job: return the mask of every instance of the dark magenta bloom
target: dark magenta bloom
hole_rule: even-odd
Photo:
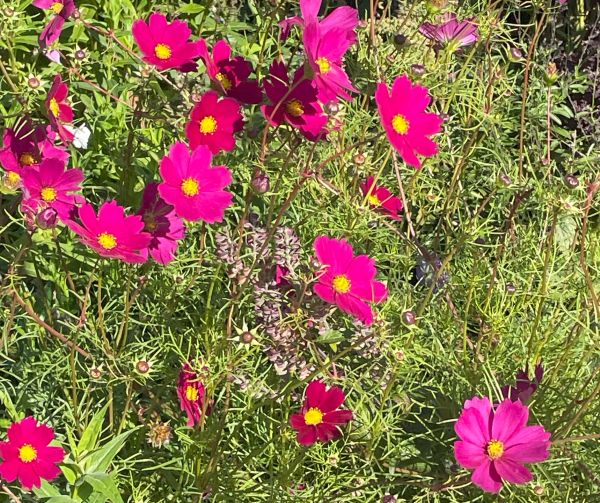
[[[529,376],[528,369],[519,370],[516,375],[516,382],[515,386],[504,385],[501,390],[504,398],[508,398],[514,401],[519,400],[524,403],[527,403],[535,392],[542,381],[544,372],[542,364],[541,363],[536,365],[534,372],[534,378],[530,380]]]
[[[54,79],[53,84],[48,94],[45,104],[47,114],[52,128],[56,130],[63,143],[69,143],[74,139],[74,134],[64,126],[73,122],[74,115],[73,111],[67,99],[69,88],[62,80],[61,75],[56,75]]]
[[[209,404],[205,404],[206,396],[205,387],[197,373],[193,371],[190,365],[186,363],[180,372],[177,389],[177,394],[179,399],[181,410],[185,412],[187,416],[187,426],[192,427],[200,423],[202,419],[203,414],[210,414]]]
[[[59,38],[66,20],[74,13],[76,8],[74,0],[33,0],[33,5],[41,9],[50,10],[55,14],[50,21],[45,27],[40,35],[39,40],[41,47],[45,48],[53,43]]]

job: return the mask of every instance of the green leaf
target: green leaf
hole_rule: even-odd
[[[89,473],[85,475],[83,480],[89,484],[94,488],[94,491],[100,493],[113,503],[123,503],[123,500],[113,477],[104,473],[94,472],[96,473]]]
[[[73,499],[68,496],[63,495],[59,495],[51,498],[46,501],[45,503],[78,503],[78,500]]]
[[[35,495],[41,498],[48,498],[57,496],[61,496],[59,490],[52,485],[46,480],[42,480],[40,488],[32,488]]]
[[[319,336],[316,340],[317,343],[324,344],[334,344],[345,340],[344,335],[340,332],[336,330],[330,330]]]
[[[119,435],[98,450],[89,455],[85,460],[84,464],[86,467],[86,473],[99,472],[105,472],[108,468],[110,464],[121,449],[127,439],[137,428],[136,428]]]
[[[81,439],[77,447],[77,453],[80,455],[86,451],[91,451],[96,448],[99,436],[102,430],[103,421],[109,404],[108,403],[95,414],[87,426],[81,437]]]

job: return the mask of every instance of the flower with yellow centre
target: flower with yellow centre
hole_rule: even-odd
[[[304,420],[306,425],[317,425],[322,423],[324,415],[320,409],[312,407],[304,414]]]
[[[52,4],[51,9],[53,13],[57,15],[61,13],[64,7],[63,3],[61,2],[56,2]]]
[[[154,51],[157,58],[161,60],[166,60],[170,58],[172,54],[172,50],[171,49],[168,45],[161,43],[160,43],[155,46],[155,50]]]
[[[187,400],[192,401],[197,401],[199,396],[197,388],[190,385],[187,385],[185,393]]]
[[[6,183],[8,187],[13,188],[17,187],[21,181],[21,176],[17,173],[13,171],[8,171],[6,175],[5,183]]]
[[[59,104],[55,98],[51,98],[49,104],[49,108],[54,117],[58,118],[60,111]]]
[[[403,135],[407,133],[409,129],[409,122],[402,114],[398,114],[393,117],[392,122],[392,126],[395,132],[401,135]]]
[[[184,195],[188,197],[192,197],[196,196],[199,192],[200,187],[198,181],[195,179],[190,177],[183,180],[181,184],[181,189]]]
[[[216,74],[215,78],[219,81],[223,88],[223,89],[227,91],[231,89],[232,85],[232,83],[230,79],[225,75],[220,72]]]
[[[504,450],[504,443],[498,440],[492,439],[487,445],[487,454],[490,460],[496,460],[502,457]]]
[[[37,459],[37,450],[30,444],[23,444],[19,449],[19,453],[18,455],[20,460],[25,463],[29,463]]]
[[[24,152],[19,158],[19,161],[22,166],[28,166],[32,165],[36,163],[36,160],[33,154],[28,152]]]
[[[368,201],[370,205],[377,207],[381,206],[382,202],[375,194],[372,194],[368,196]]]
[[[295,99],[292,99],[286,103],[286,111],[291,115],[295,117],[299,117],[300,116],[304,113],[304,109],[302,104],[299,100]]]
[[[106,232],[102,232],[97,236],[97,241],[100,246],[106,250],[111,250],[117,246],[117,241],[116,237],[112,234]]]
[[[320,74],[324,74],[328,73],[331,69],[331,64],[330,62],[327,58],[321,57],[315,60],[315,61],[319,68]]]
[[[343,275],[338,275],[334,277],[332,284],[334,290],[338,293],[344,294],[349,292],[351,287],[351,282],[346,275],[342,274]]]
[[[53,202],[57,197],[57,192],[55,188],[51,187],[43,187],[41,190],[40,195],[41,193],[41,198],[46,202]]]
[[[217,129],[217,120],[212,116],[210,115],[203,118],[200,122],[199,129],[202,134],[214,134]]]

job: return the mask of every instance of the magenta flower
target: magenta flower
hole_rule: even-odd
[[[531,397],[535,393],[543,378],[544,371],[541,363],[536,365],[533,379],[529,379],[528,369],[519,370],[516,375],[516,385],[512,386],[506,385],[501,388],[502,394],[504,398],[508,398],[513,401],[519,400],[523,403],[527,403]]]
[[[54,15],[50,21],[45,27],[40,35],[39,40],[40,45],[44,48],[50,45],[58,39],[62,31],[65,22],[75,11],[76,7],[73,0],[33,0],[33,5],[41,9],[52,11]]]
[[[205,387],[197,373],[192,370],[190,365],[186,363],[180,372],[177,389],[177,394],[179,399],[181,410],[185,412],[188,418],[187,427],[193,427],[201,422],[203,414],[210,415],[210,406],[205,403],[206,399]]]
[[[211,167],[212,155],[209,149],[202,145],[193,150],[191,155],[185,143],[177,142],[171,148],[168,156],[163,157],[160,166],[160,173],[164,183],[159,183],[158,190],[165,202],[173,206],[178,216],[191,221],[202,220],[208,223],[223,221],[225,209],[231,205],[233,198],[232,193],[222,190],[232,182],[231,172],[224,166]]]
[[[473,397],[465,402],[463,410],[455,426],[455,430],[460,439],[454,443],[455,456],[459,464],[468,469],[474,469],[471,480],[485,491],[496,493],[500,491],[504,481],[516,484],[524,484],[532,480],[532,474],[524,465],[528,463],[540,462],[549,458],[550,434],[541,426],[527,426],[529,408],[518,401],[514,402],[509,399],[503,401],[494,410],[488,398]]]
[[[370,176],[360,187],[363,194],[367,199],[368,204],[375,209],[384,213],[396,220],[400,220],[401,218],[398,214],[403,208],[403,204],[401,199],[395,196],[385,187],[376,185],[374,178]]]
[[[54,79],[53,84],[48,94],[45,104],[48,117],[51,125],[56,131],[63,142],[68,143],[72,141],[74,137],[73,133],[64,127],[64,125],[72,123],[74,115],[72,109],[67,100],[68,92],[68,86],[62,80],[61,75],[56,75]]]
[[[126,216],[124,208],[115,201],[110,201],[101,205],[96,216],[93,206],[85,202],[78,209],[73,217],[65,222],[79,237],[82,243],[88,246],[104,257],[118,259],[130,263],[144,263],[147,259],[147,249],[152,237],[149,233],[143,232],[144,222],[139,215]]]
[[[239,105],[237,101],[231,98],[220,98],[215,91],[207,91],[191,111],[190,120],[186,126],[186,135],[192,149],[200,145],[206,145],[214,155],[222,151],[231,151],[235,146],[234,134],[243,128],[243,123]]]
[[[141,19],[134,22],[132,28],[133,36],[143,55],[144,61],[155,66],[160,70],[176,68],[182,71],[192,71],[196,69],[195,61],[200,55],[201,47],[199,42],[189,42],[189,38],[192,32],[185,21],[177,20],[169,23],[164,15],[159,13],[152,13],[148,23]]]
[[[434,24],[427,22],[423,23],[419,28],[419,32],[427,38],[455,50],[460,47],[471,45],[477,41],[479,37],[477,24],[472,20],[475,18],[469,18],[462,21],[458,21],[455,13],[446,13],[443,17],[440,24]]]
[[[269,77],[264,82],[264,89],[271,104],[261,106],[262,113],[270,124],[276,127],[285,122],[298,129],[311,140],[326,136],[327,132],[326,127],[328,119],[317,99],[317,90],[312,81],[303,77],[303,68],[296,71],[293,83],[290,85],[287,69],[284,63],[275,61],[271,64]]]
[[[144,231],[149,233],[152,237],[148,246],[148,250],[153,259],[157,262],[164,265],[170,263],[175,257],[178,245],[178,241],[184,238],[185,232],[184,222],[177,216],[173,207],[165,202],[160,196],[158,192],[158,184],[153,182],[146,185],[142,198],[142,204],[138,213],[142,218],[145,224]]]
[[[209,77],[221,94],[235,99],[242,103],[249,104],[259,104],[262,100],[262,91],[257,81],[248,78],[253,71],[252,64],[241,56],[231,59],[231,46],[224,40],[219,40],[214,46],[211,55],[204,39],[199,40],[200,48],[200,56],[204,61],[207,71]]]
[[[318,277],[318,281],[314,288],[315,293],[326,302],[335,304],[343,311],[352,315],[367,325],[373,324],[373,312],[369,303],[381,303],[388,295],[386,285],[374,279],[377,273],[374,260],[366,255],[355,256],[352,247],[348,242],[323,236],[319,236],[313,243],[317,258],[324,267]]]
[[[441,130],[442,119],[437,114],[424,112],[431,101],[427,88],[417,85],[413,85],[405,74],[395,79],[390,95],[387,85],[383,83],[378,84],[375,97],[381,120],[389,141],[406,163],[417,168],[421,168],[421,162],[416,154],[431,157],[437,153],[438,149],[437,144],[429,138]]]

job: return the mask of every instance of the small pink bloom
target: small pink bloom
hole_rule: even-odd
[[[165,202],[173,206],[178,216],[191,221],[201,220],[210,223],[223,221],[224,212],[231,204],[233,197],[232,193],[222,190],[232,182],[231,172],[224,166],[211,167],[212,155],[209,149],[202,145],[198,147],[190,154],[188,147],[184,143],[178,142],[171,147],[169,154],[162,159],[160,166],[160,172],[163,182],[159,184],[158,188],[160,195]]]
[[[199,375],[191,369],[190,365],[186,363],[180,372],[177,389],[177,394],[179,399],[181,410],[185,412],[188,418],[187,426],[190,427],[200,424],[203,414],[210,415],[210,407],[205,402],[206,398],[205,393],[205,387],[201,380]]]
[[[473,18],[469,18],[459,22],[455,13],[446,13],[443,17],[440,24],[434,24],[427,22],[423,23],[419,28],[419,32],[426,37],[444,46],[450,46],[455,49],[465,46],[471,45],[477,41],[479,37],[477,25],[473,20]]]
[[[169,24],[165,16],[159,13],[152,13],[148,23],[141,19],[134,22],[132,28],[133,36],[143,55],[144,61],[155,66],[160,70],[165,70],[173,68],[177,68],[183,71],[190,71],[195,70],[196,66],[195,60],[200,56],[201,47],[199,42],[189,42],[189,38],[192,32],[185,21],[175,20]]]
[[[153,182],[146,185],[142,198],[142,204],[138,213],[142,218],[145,224],[144,231],[152,235],[152,239],[148,246],[149,252],[153,259],[157,262],[164,265],[170,263],[175,257],[178,245],[178,241],[184,238],[185,234],[185,227],[183,221],[177,216],[173,207],[165,202],[160,196],[158,192],[158,184]]]
[[[401,218],[398,213],[403,209],[402,200],[394,195],[385,187],[375,185],[375,181],[373,177],[368,177],[366,182],[362,183],[360,187],[363,194],[367,199],[368,204],[375,209],[385,213],[395,220],[400,220]]]
[[[72,109],[67,100],[68,92],[68,86],[62,80],[61,75],[56,75],[54,79],[53,84],[48,94],[45,104],[47,114],[51,125],[56,131],[64,143],[68,143],[72,141],[74,137],[73,133],[66,129],[63,125],[72,123],[74,115]]]
[[[0,443],[0,477],[10,483],[17,479],[25,490],[30,490],[35,487],[40,488],[42,480],[52,480],[58,477],[61,471],[57,465],[63,461],[65,453],[62,447],[48,445],[54,440],[54,429],[42,423],[38,423],[34,418],[30,416],[18,422],[12,423],[7,432],[8,440]]]
[[[65,223],[78,235],[82,243],[88,246],[104,257],[118,259],[130,263],[144,263],[147,259],[147,248],[152,238],[150,234],[143,231],[144,223],[141,217],[137,215],[126,216],[124,208],[118,205],[116,201],[110,201],[101,205],[96,216],[93,206],[86,202],[83,203],[69,220],[65,219]]]
[[[421,168],[421,162],[416,154],[432,158],[438,151],[437,143],[428,138],[441,130],[442,119],[437,114],[425,112],[431,101],[428,89],[418,85],[413,85],[407,76],[403,75],[395,79],[390,95],[387,85],[383,83],[378,84],[375,97],[381,120],[389,141],[406,163],[417,168]]]
[[[345,400],[345,394],[339,387],[331,386],[328,390],[325,384],[319,380],[314,380],[307,386],[305,401],[300,413],[293,414],[290,418],[290,424],[297,432],[297,441],[302,445],[313,445],[316,441],[325,442],[333,440],[341,436],[342,432],[340,426],[352,420],[353,414],[350,410],[339,409]]]
[[[33,5],[41,9],[52,11],[54,15],[50,21],[45,27],[40,35],[39,40],[41,47],[46,48],[58,39],[62,31],[65,22],[75,11],[76,7],[73,0],[33,0]]]
[[[507,385],[502,387],[501,391],[504,398],[508,398],[514,401],[520,400],[523,403],[527,403],[540,385],[543,378],[544,370],[541,363],[536,366],[534,372],[534,378],[530,380],[528,370],[529,369],[519,370],[516,375],[516,386],[511,386]]]
[[[243,128],[243,123],[239,105],[237,101],[231,98],[222,98],[214,91],[207,91],[193,108],[190,115],[190,120],[186,126],[186,135],[192,148],[202,145],[207,146],[214,155],[222,151],[231,151],[235,146],[234,134]]]
[[[471,480],[485,491],[496,493],[500,491],[504,481],[516,484],[524,484],[532,480],[532,473],[523,465],[546,460],[549,456],[550,434],[541,426],[527,426],[529,409],[519,401],[514,402],[509,399],[504,400],[494,410],[488,398],[473,397],[465,402],[464,408],[455,426],[455,431],[460,439],[454,443],[455,456],[459,464],[468,469],[474,469]]]
[[[314,287],[314,291],[320,298],[329,303],[335,304],[343,311],[352,315],[367,325],[373,324],[373,312],[369,303],[379,303],[386,299],[388,293],[385,285],[374,279],[377,273],[374,260],[366,255],[355,256],[351,246],[347,241],[321,236],[314,241],[314,247],[317,258],[324,267],[318,278],[318,282]]]

